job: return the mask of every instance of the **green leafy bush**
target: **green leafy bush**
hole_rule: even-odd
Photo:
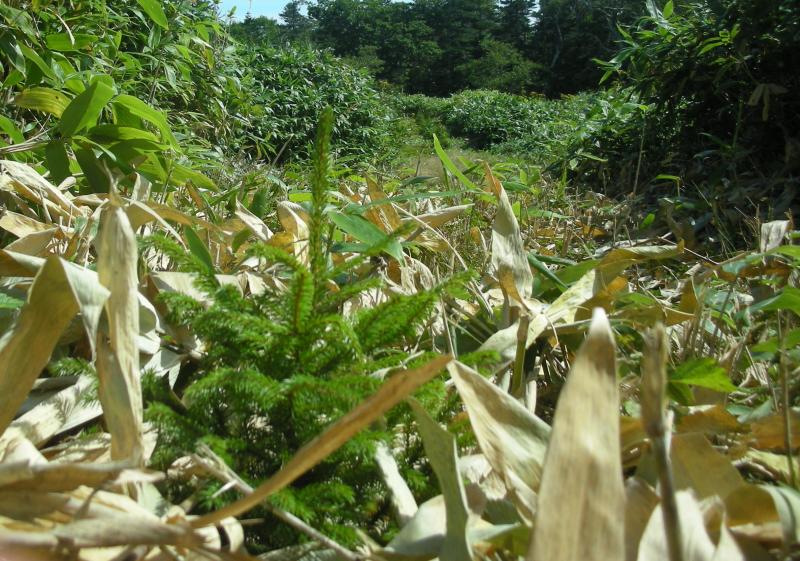
[[[392,116],[370,78],[365,74],[344,64],[329,53],[302,46],[288,46],[279,48],[266,47],[255,51],[249,64],[253,75],[256,101],[262,106],[263,114],[253,120],[252,133],[270,144],[272,157],[280,153],[287,158],[295,158],[307,155],[315,126],[324,107],[331,106],[337,116],[333,131],[334,147],[344,154],[373,156],[382,153],[390,144],[390,123]]]
[[[621,83],[637,95],[640,102],[653,108],[637,130],[628,128],[618,134],[619,141],[627,143],[629,152],[637,153],[642,145],[642,170],[647,180],[658,174],[681,176],[689,183],[697,181],[709,200],[719,197],[736,204],[719,210],[735,220],[734,206],[755,204],[779,213],[786,210],[794,197],[797,185],[793,172],[800,168],[797,133],[800,123],[800,74],[789,69],[800,46],[800,5],[794,1],[724,0],[716,2],[693,0],[679,3],[667,2],[662,11],[652,2],[648,3],[649,14],[634,28],[624,33],[624,42],[617,56],[605,64],[606,78],[616,74]]]
[[[15,110],[0,118],[0,148],[12,158],[43,163],[54,181],[82,173],[81,188],[86,191],[108,191],[106,168],[124,176],[134,168],[158,186],[193,181],[197,186],[214,187],[210,181],[192,168],[204,166],[236,146],[250,103],[242,85],[243,65],[237,57],[211,3],[184,0],[145,4],[95,0],[74,5],[70,3],[35,3],[26,11],[5,3],[0,6],[0,70],[4,78],[0,92]]]

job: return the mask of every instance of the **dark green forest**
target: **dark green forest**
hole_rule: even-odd
[[[257,559],[374,561],[789,560],[800,552],[800,233],[793,220],[800,207],[800,4],[795,0],[328,0],[288,2],[278,20],[224,12],[209,0],[4,0],[0,13],[0,560],[225,560]]]
[[[623,36],[619,28],[630,26],[647,12],[643,1],[590,2],[546,1],[537,4],[530,0],[432,1],[397,2],[381,1],[326,0],[318,2],[290,2],[281,13],[280,22],[264,17],[252,18],[248,16],[231,27],[232,34],[250,44],[272,45],[299,44],[328,49],[354,66],[366,69],[377,78],[410,93],[444,96],[466,89],[491,89],[516,94],[538,93],[553,97],[595,88],[603,74],[595,59],[608,60],[614,55]]]

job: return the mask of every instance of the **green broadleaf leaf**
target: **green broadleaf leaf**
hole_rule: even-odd
[[[66,108],[70,104],[70,100],[62,93],[54,89],[42,87],[37,87],[24,90],[16,96],[13,102],[16,106],[45,112],[49,113],[57,117],[61,117]]]
[[[726,392],[731,392],[737,389],[730,380],[725,369],[719,366],[715,359],[708,357],[689,360],[678,366],[675,370],[669,377],[669,382],[707,388],[715,391]]]
[[[457,178],[468,188],[475,191],[480,191],[480,189],[459,170],[452,161],[442,147],[435,133],[433,136],[435,150],[444,167]]]
[[[96,80],[85,91],[72,100],[62,114],[59,129],[64,137],[68,137],[82,130],[95,124],[105,106],[115,95],[114,89],[104,81]]]
[[[751,347],[751,352],[755,354],[766,354],[773,355],[779,351],[781,342],[778,337],[773,337]],[[800,329],[794,329],[785,334],[784,347],[787,349],[791,349],[800,345]]]
[[[153,142],[158,143],[159,139],[154,135],[148,131],[133,127],[128,127],[111,124],[103,124],[91,128],[88,132],[88,136],[94,140],[99,142],[104,141],[146,140]]]
[[[750,311],[774,311],[789,310],[800,316],[800,289],[792,287],[785,287],[779,294],[750,306]]]
[[[343,231],[357,240],[366,244],[371,248],[380,244],[385,244],[384,251],[397,260],[402,262],[403,258],[402,246],[398,240],[392,239],[370,222],[360,217],[346,214],[339,212],[332,212],[329,216],[334,223]]]
[[[216,271],[210,254],[205,244],[193,229],[185,225],[184,230],[184,236],[186,239],[187,245],[190,251],[204,266],[210,275],[215,275]]]
[[[215,191],[217,190],[216,184],[209,178],[205,175],[180,164],[173,163],[171,168],[170,181],[172,183],[180,185],[190,182],[196,186],[202,188]]]
[[[161,133],[162,141],[167,142],[174,147],[177,147],[177,141],[172,133],[166,118],[162,112],[158,111],[136,97],[125,94],[115,97],[113,104],[115,108],[118,107],[123,108],[136,116],[149,122],[157,127]]]
[[[99,38],[95,35],[83,34],[78,34],[56,33],[45,36],[45,42],[48,49],[55,51],[66,52],[79,51],[97,42]]]
[[[153,21],[155,23],[164,29],[168,29],[168,22],[160,2],[156,0],[137,0],[137,2],[145,12]]]
[[[21,131],[17,128],[16,124],[10,119],[0,114],[0,130],[8,136],[13,143],[21,143],[25,141],[24,136]]]
[[[90,189],[89,193],[107,193],[110,188],[110,180],[108,176],[101,167],[93,151],[87,147],[75,150],[76,159],[86,179]]]
[[[53,140],[48,143],[45,148],[45,157],[48,170],[50,171],[51,179],[57,184],[61,182],[71,175],[70,168],[69,159],[66,152],[64,143],[57,140]]]
[[[24,44],[19,44],[20,49],[26,58],[36,65],[42,72],[46,76],[52,80],[56,79],[55,74],[50,66],[31,48]]]

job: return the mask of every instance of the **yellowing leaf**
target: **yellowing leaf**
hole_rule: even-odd
[[[41,111],[60,117],[70,102],[69,98],[59,91],[43,87],[28,88],[24,90],[15,97],[13,103],[19,107]]]

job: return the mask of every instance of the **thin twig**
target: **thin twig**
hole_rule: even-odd
[[[788,463],[789,477],[789,482],[794,489],[798,489],[798,483],[793,454],[791,412],[789,394],[789,370],[786,357],[785,336],[782,319],[784,314],[778,311],[778,335],[780,344],[779,359],[779,368],[781,375],[782,411],[784,423],[786,455]]]
[[[679,513],[669,455],[669,442],[671,435],[671,424],[665,411],[666,393],[666,366],[668,357],[669,343],[663,324],[659,324],[645,335],[645,351],[642,362],[641,401],[641,414],[644,428],[651,441],[658,471],[661,494],[662,514],[670,561],[683,561],[683,545]]]

